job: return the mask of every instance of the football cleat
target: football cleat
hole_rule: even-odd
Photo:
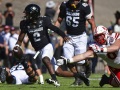
[[[50,84],[52,84],[57,87],[61,86],[60,85],[60,83],[56,80],[50,79],[46,79],[45,81]]]
[[[104,76],[103,74],[99,83],[100,87],[103,87],[106,83],[107,82],[109,81],[107,76],[104,74]]]
[[[79,76],[79,78],[84,82],[86,86],[90,86],[90,82],[88,78],[86,77],[85,73],[81,73],[80,71]]]

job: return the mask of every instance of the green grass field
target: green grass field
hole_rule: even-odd
[[[90,78],[90,86],[85,86],[84,84],[80,86],[70,86],[70,85],[74,80],[74,78],[68,78],[58,77],[58,79],[61,84],[61,86],[60,87],[56,87],[52,85],[45,83],[44,85],[40,85],[36,83],[37,84],[25,85],[12,85],[2,84],[1,82],[0,86],[0,90],[102,90],[100,89],[105,90],[111,90],[120,89],[118,88],[114,88],[109,85],[105,85],[105,86],[101,88],[100,86],[99,88],[99,83],[101,75],[102,74],[92,74]],[[47,74],[45,74],[44,77],[44,79],[49,78],[51,77]]]

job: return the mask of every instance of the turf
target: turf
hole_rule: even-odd
[[[99,88],[99,83],[101,75],[102,74],[92,74],[89,79],[90,79],[90,86],[85,86],[84,84],[80,86],[70,86],[70,85],[74,80],[74,78],[70,78],[58,77],[58,79],[61,84],[61,85],[60,87],[56,87],[52,85],[46,83],[43,85],[37,84],[37,83],[29,85],[7,85],[6,83],[2,84],[1,82],[0,86],[0,90],[102,90],[100,89],[105,90],[111,90],[120,89],[118,88],[114,88],[109,85],[105,85],[105,86],[101,88],[100,86]],[[50,78],[49,74],[44,74],[44,79],[49,78]]]

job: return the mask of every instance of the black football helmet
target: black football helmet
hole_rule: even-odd
[[[40,10],[41,10],[39,6],[35,4],[30,4],[26,6],[23,13],[25,13],[25,18],[28,19],[37,19],[40,15]]]
[[[68,2],[70,6],[71,9],[75,9],[80,6],[79,5],[79,4],[81,0],[69,0]],[[74,1],[78,1],[77,5],[76,3],[75,5]]]

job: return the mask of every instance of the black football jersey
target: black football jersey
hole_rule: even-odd
[[[30,40],[32,45],[36,51],[40,50],[41,49],[49,43],[50,43],[50,39],[48,33],[48,29],[51,29],[52,30],[63,37],[65,37],[65,34],[60,30],[56,26],[52,25],[50,18],[44,16],[44,17],[37,18],[39,19],[35,22],[31,22],[27,20],[23,20],[20,22],[20,26],[21,32],[26,33],[27,33],[28,36]]]
[[[76,6],[79,6],[74,10],[70,9],[70,7],[68,3],[69,2],[62,2],[62,4],[60,6],[60,10],[59,17],[61,18],[65,18],[66,25],[67,33],[71,35],[78,35],[82,34],[85,30],[86,16],[92,13],[91,12],[89,5],[86,3],[78,3],[80,4]]]

